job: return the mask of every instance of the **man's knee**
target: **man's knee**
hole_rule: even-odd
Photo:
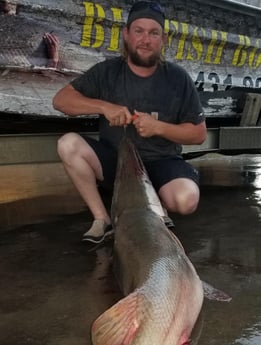
[[[160,196],[162,200],[164,205],[167,209],[169,211],[182,214],[183,215],[187,215],[193,213],[197,208],[199,200],[199,190],[196,184],[189,187],[177,189],[179,188],[161,190]]]
[[[180,214],[187,215],[193,213],[197,208],[199,200],[199,197],[197,193],[191,192],[189,192],[185,194],[187,195],[181,195],[178,199],[178,211]]]
[[[165,206],[169,211],[177,213],[184,215],[187,215],[193,213],[196,209],[197,208],[199,199],[197,194],[193,193],[184,193],[173,196],[173,199],[168,201],[169,202],[164,202]]]
[[[73,155],[77,152],[77,143],[79,140],[78,134],[74,133],[67,133],[58,139],[57,146],[57,150],[58,154],[62,160],[67,160],[65,159]]]

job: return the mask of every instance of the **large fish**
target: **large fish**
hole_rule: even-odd
[[[159,199],[149,179],[138,153],[128,139],[124,137],[119,148],[119,157],[112,204],[112,216],[115,232],[114,255],[114,269],[117,279],[125,297],[105,312],[92,325],[92,340],[94,345],[184,345],[188,343],[191,332],[201,310],[203,299],[203,289],[201,281],[178,239],[165,225],[163,219],[163,210]]]

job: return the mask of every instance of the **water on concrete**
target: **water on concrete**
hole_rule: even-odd
[[[90,327],[95,318],[122,297],[110,269],[112,242],[107,242],[105,246],[94,249],[81,243],[81,237],[92,220],[88,209],[73,215],[54,215],[51,211],[55,196],[47,200],[31,200],[32,205],[23,216],[23,225],[0,231],[0,345],[91,345],[90,334]],[[197,329],[200,336],[199,345],[261,345],[261,168],[261,156],[244,156],[226,157],[215,155],[210,157],[197,159],[195,163],[201,172],[202,179],[200,206],[192,216],[182,216],[172,215],[176,225],[176,233],[199,274],[203,280],[231,295],[232,301],[227,303],[205,300]],[[45,217],[39,222],[30,223],[30,211],[33,205],[39,209],[43,208]],[[17,206],[13,217],[19,216],[24,209]],[[107,195],[105,201],[109,207],[111,197]],[[49,202],[50,218],[46,211]]]

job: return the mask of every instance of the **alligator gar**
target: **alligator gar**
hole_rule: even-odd
[[[204,296],[202,283],[178,239],[165,225],[162,217],[163,213],[161,203],[150,181],[139,155],[128,138],[123,138],[119,148],[117,172],[114,187],[111,213],[113,225],[115,230],[114,255],[114,271],[119,284],[125,297],[101,315],[92,325],[92,340],[94,345],[181,345],[188,344],[190,335],[200,312]]]

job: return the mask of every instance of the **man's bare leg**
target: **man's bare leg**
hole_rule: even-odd
[[[104,223],[104,227],[111,224],[111,220],[103,202],[97,187],[97,180],[103,181],[102,166],[93,150],[82,137],[75,133],[68,133],[59,139],[58,144],[58,153],[64,165],[66,171],[88,207],[93,215],[94,219],[97,220],[104,221],[94,223],[92,228],[88,232],[91,236],[95,235],[99,236],[103,235],[96,233],[105,230],[102,226]],[[101,227],[100,230],[96,227]]]

